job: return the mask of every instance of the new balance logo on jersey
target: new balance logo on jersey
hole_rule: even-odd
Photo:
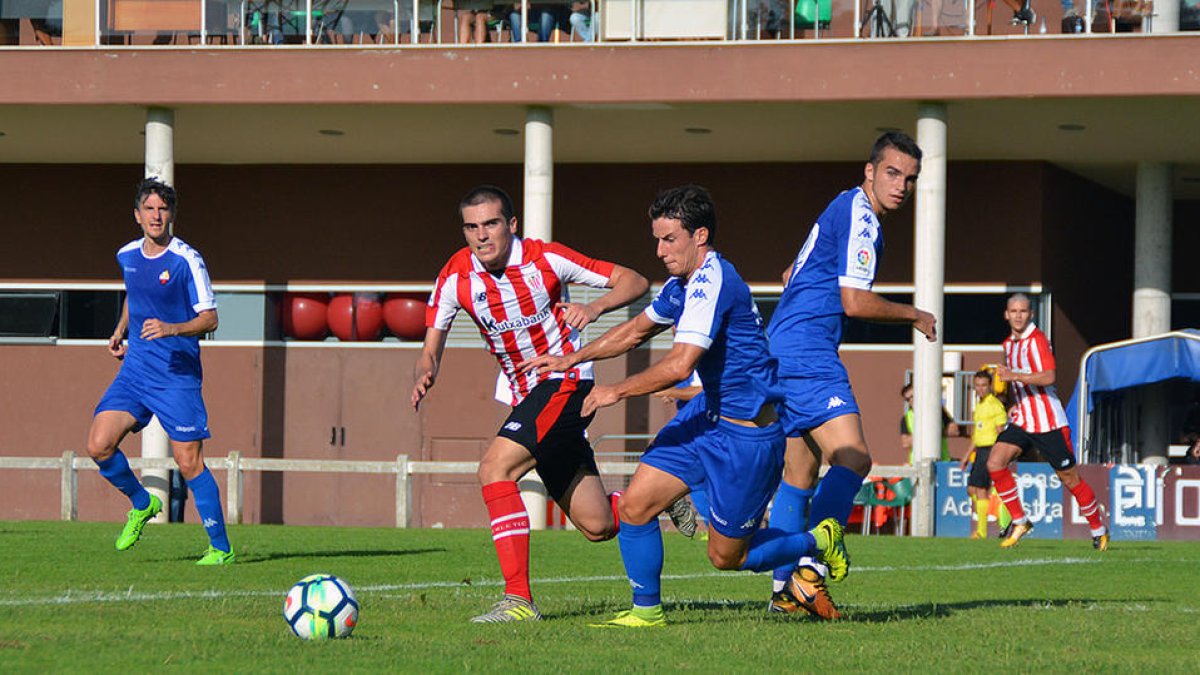
[[[487,301],[487,295],[486,291],[476,293],[474,300],[477,303],[483,303]]]
[[[706,299],[707,297],[706,293],[701,289],[697,288],[691,293],[690,297],[694,299]]]
[[[1070,464],[1070,460],[1069,458],[1067,459],[1063,459],[1060,464],[1060,467],[1065,468]]]
[[[827,410],[845,406],[846,402],[838,396],[833,396],[829,398],[827,405]]]
[[[522,427],[521,423],[517,421],[511,421],[504,425],[503,429],[510,431],[515,432],[519,431]]]

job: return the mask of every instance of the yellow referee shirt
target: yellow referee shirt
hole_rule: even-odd
[[[1004,406],[994,394],[988,394],[985,398],[978,402],[973,413],[974,425],[972,436],[972,442],[975,447],[990,447],[995,443],[999,433],[998,428],[1002,428],[1008,421],[1007,412]]]

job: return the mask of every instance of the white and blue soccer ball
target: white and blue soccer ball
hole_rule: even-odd
[[[291,587],[287,595],[283,612],[284,618],[295,635],[305,640],[322,640],[348,637],[354,629],[358,620],[359,605],[350,586],[340,578],[327,574],[314,574],[304,578]]]

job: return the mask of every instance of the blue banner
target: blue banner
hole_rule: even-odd
[[[1063,511],[1063,487],[1061,481],[1046,463],[1017,463],[1016,468],[1016,477],[1023,507],[1034,528],[1029,537],[1036,538],[1058,539],[1062,537]],[[969,537],[974,525],[974,510],[967,491],[967,480],[969,472],[960,470],[957,462],[937,462],[936,468],[935,511],[935,536]]]
[[[1155,466],[1117,465],[1109,470],[1109,523],[1113,541],[1130,540],[1157,540],[1157,519],[1163,499],[1163,483],[1158,476],[1160,472]]]

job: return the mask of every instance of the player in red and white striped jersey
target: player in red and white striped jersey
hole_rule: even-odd
[[[472,619],[476,622],[501,622],[540,619],[529,587],[529,517],[515,481],[535,468],[553,499],[589,541],[604,541],[616,535],[615,500],[605,493],[585,431],[592,415],[581,415],[581,405],[593,386],[590,362],[563,373],[518,374],[516,366],[539,355],[565,355],[580,349],[579,331],[603,314],[627,305],[648,291],[648,280],[629,268],[589,258],[560,244],[516,237],[517,222],[509,195],[495,186],[479,186],[467,194],[459,204],[466,246],[451,257],[441,271],[427,309],[427,330],[423,349],[414,369],[413,405],[415,410],[434,385],[451,323],[460,308],[471,317],[507,377],[512,392],[514,409],[481,459],[478,473],[505,584],[505,597],[488,612]],[[612,290],[587,304],[570,303],[567,287],[572,282]]]
[[[1011,513],[1013,520],[1012,530],[1001,544],[1003,548],[1010,548],[1033,529],[1024,512],[1015,479],[1008,465],[1023,452],[1036,447],[1075,498],[1091,529],[1094,547],[1099,550],[1107,550],[1108,536],[1093,490],[1078,474],[1067,419],[1054,385],[1056,364],[1049,342],[1044,333],[1034,325],[1030,299],[1019,292],[1008,299],[1005,316],[1012,333],[1004,342],[1006,365],[998,368],[998,377],[1011,384],[1017,401],[1010,416],[1012,423],[1001,432],[988,457],[988,469],[999,495]]]

